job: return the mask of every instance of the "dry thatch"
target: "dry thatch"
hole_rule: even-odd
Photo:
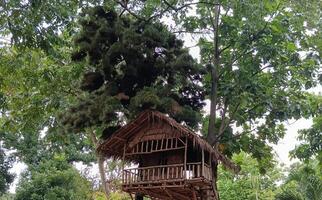
[[[100,142],[102,143],[97,147],[97,152],[102,155],[109,158],[113,157],[114,158],[121,159],[123,155],[124,149],[124,145],[134,140],[134,138],[142,136],[149,130],[153,129],[153,128],[160,132],[159,136],[163,133],[165,138],[171,132],[172,137],[187,137],[187,139],[193,143],[193,148],[198,150],[202,149],[210,154],[212,159],[212,162],[221,161],[224,166],[233,171],[237,173],[241,169],[233,163],[225,156],[212,147],[210,144],[198,135],[188,128],[178,123],[173,119],[161,113],[156,111],[146,110],[138,115],[138,117],[129,123],[118,130],[111,136],[105,140]],[[127,158],[126,160],[135,162],[135,159],[131,158]],[[169,132],[169,126],[171,130]]]

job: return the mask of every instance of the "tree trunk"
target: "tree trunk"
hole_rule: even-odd
[[[98,155],[97,156],[99,172],[102,184],[103,191],[105,194],[105,195],[107,198],[108,199],[110,191],[108,182],[107,181],[105,169],[104,162],[104,158]]]
[[[217,100],[217,96],[218,90],[217,92],[218,86],[218,70],[220,66],[219,47],[219,35],[218,30],[219,22],[220,6],[219,4],[215,6],[214,11],[214,20],[213,24],[214,38],[214,53],[213,64],[211,67],[211,84],[210,105],[210,112],[208,130],[207,140],[210,144],[214,144],[216,141],[216,137],[215,126],[216,118]]]
[[[104,163],[104,157],[100,156],[101,155],[96,154],[96,156],[98,164],[99,171],[100,177],[102,184],[102,188],[105,195],[108,200],[109,196],[110,191],[109,186],[107,182],[106,173]],[[90,132],[90,136],[96,150],[98,143],[98,141],[94,132]]]
[[[207,141],[214,147],[212,148],[217,148],[218,146],[217,135],[215,127],[216,121],[216,112],[218,101],[218,96],[217,98],[218,90],[218,70],[220,66],[220,61],[219,40],[219,32],[218,30],[219,26],[220,4],[216,4],[214,8],[214,20],[212,24],[213,24],[214,37],[214,52],[213,65],[211,69],[211,78],[212,82],[211,86],[210,103],[210,112],[208,130]],[[219,200],[219,194],[217,188],[217,180],[218,166],[218,162],[214,163],[212,167],[213,173],[213,189],[215,193],[215,195],[214,200]]]
[[[212,167],[213,171],[212,177],[213,181],[213,190],[215,194],[214,195],[215,197],[214,198],[215,200],[219,200],[220,199],[217,185],[217,181],[218,175],[217,177],[218,169],[218,162],[214,163]]]

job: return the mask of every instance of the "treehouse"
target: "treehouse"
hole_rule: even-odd
[[[224,156],[215,150],[203,139],[188,128],[178,123],[174,120],[159,112],[147,110],[143,112],[134,120],[118,130],[99,145],[97,151],[107,158],[112,158],[121,159],[136,166],[128,169],[123,168],[122,181],[122,190],[131,194],[139,194],[154,199],[166,200],[169,199],[179,200],[202,199],[213,199],[216,191],[212,187],[213,178],[212,167],[214,163],[221,161],[225,166],[234,171],[239,169]]]

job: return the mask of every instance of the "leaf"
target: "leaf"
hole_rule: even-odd
[[[291,42],[288,42],[287,45],[287,49],[290,51],[295,51],[297,49],[295,44]]]

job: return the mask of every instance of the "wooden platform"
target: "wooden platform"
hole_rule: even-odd
[[[131,194],[139,193],[149,197],[152,199],[165,200],[171,199],[176,200],[196,200],[200,198],[202,192],[207,192],[208,195],[213,195],[212,183],[210,175],[210,168],[207,166],[202,167],[202,163],[188,163],[186,167],[181,164],[175,165],[158,166],[138,168],[126,169],[123,173],[122,190]]]

